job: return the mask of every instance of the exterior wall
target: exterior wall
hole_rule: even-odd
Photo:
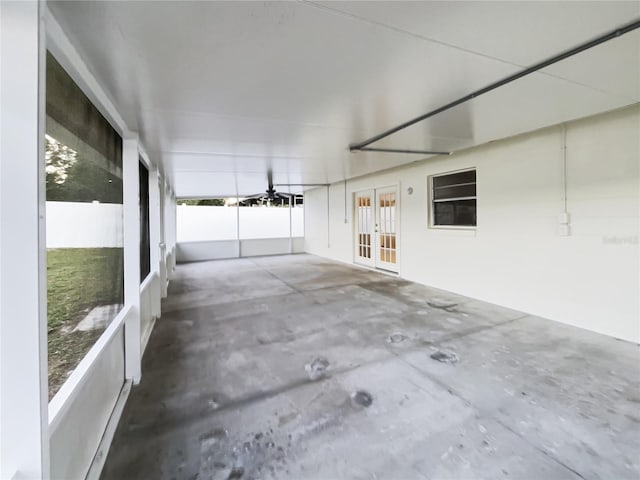
[[[176,253],[177,257],[176,259],[177,263],[222,259],[235,258],[239,257],[239,240],[214,240],[212,241],[205,241],[183,242],[178,243]]]
[[[570,236],[560,236],[559,214],[564,210],[563,137],[561,125],[495,142],[446,157],[436,157],[423,162],[347,182],[347,220],[345,224],[344,182],[330,186],[327,213],[327,188],[320,188],[305,192],[305,251],[349,263],[353,262],[353,193],[360,190],[397,184],[400,192],[400,275],[404,278],[634,342],[640,342],[639,220],[640,106],[628,108],[566,124],[566,201],[570,219]],[[427,184],[428,176],[469,167],[477,168],[477,205],[478,225],[475,230],[429,229]]]
[[[301,236],[296,238],[280,238],[258,239],[249,239],[240,241],[241,256],[245,257],[269,255],[279,255],[293,253],[302,253],[303,239]]]
[[[286,238],[248,239],[242,240],[222,240],[191,242],[180,242],[177,246],[177,262],[189,262],[232,258],[271,255],[278,255],[304,252],[304,237],[294,237],[290,239]]]

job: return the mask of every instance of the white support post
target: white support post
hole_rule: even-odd
[[[160,186],[160,176],[156,167],[149,170],[149,206],[150,256],[151,272],[157,274],[159,280],[157,283],[157,292],[154,292],[153,298],[152,313],[154,317],[159,318],[161,311],[162,278],[161,269],[162,255],[161,242],[161,217]]]
[[[177,228],[177,204],[175,192],[171,189],[170,202],[171,220],[170,227],[170,240],[171,260],[172,258],[170,272],[174,271],[176,263],[176,250]]]
[[[160,218],[160,240],[158,244],[160,257],[160,271],[161,297],[164,298],[167,296],[167,284],[168,270],[166,249],[167,237],[166,229],[167,221],[166,196],[166,185],[163,178],[159,183]]]
[[[237,257],[241,259],[241,251],[240,228],[240,206],[239,197],[236,197],[236,229],[237,251]]]
[[[44,3],[35,2],[0,2],[0,263],[0,477],[9,479],[30,478],[46,479],[50,477],[49,466],[47,344],[44,152],[45,45],[42,12]]]
[[[124,244],[124,288],[125,304],[131,306],[131,312],[125,323],[125,376],[135,384],[139,383],[141,376],[141,337],[140,314],[140,221],[139,198],[139,165],[138,138],[136,134],[127,134],[123,140],[123,178]]]
[[[292,254],[293,252],[293,247],[292,226],[292,197],[294,196],[289,196],[289,206],[289,253]]]
[[[328,183],[326,187],[327,207],[327,248],[330,249],[331,247],[331,242],[330,209],[330,186]]]

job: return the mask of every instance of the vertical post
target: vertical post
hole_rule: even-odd
[[[348,215],[347,202],[348,204],[347,197],[347,181],[345,178],[344,183],[344,223],[347,224],[348,222]]]
[[[236,233],[238,252],[238,258],[242,257],[241,256],[241,251],[240,230],[240,206],[239,197],[236,197]]]
[[[167,294],[167,271],[168,267],[166,257],[166,247],[167,239],[166,226],[168,222],[167,218],[166,197],[166,188],[164,179],[160,178],[158,183],[159,193],[160,228],[160,239],[158,244],[160,259],[160,273],[161,295],[163,299]]]
[[[0,139],[0,315],[0,478],[49,478],[48,387],[47,354],[45,199],[44,177],[45,53],[43,14],[44,4],[39,2],[0,2]]]
[[[330,224],[330,185],[326,185],[327,207],[327,248],[330,249],[331,245]]]
[[[176,252],[177,230],[177,201],[175,192],[170,188],[170,217],[171,221],[170,226],[170,242],[169,244],[171,252],[171,264],[169,272],[173,272],[175,268],[176,260]]]
[[[149,223],[150,237],[149,241],[150,247],[150,256],[151,272],[157,274],[158,278],[157,290],[153,296],[152,315],[159,318],[161,309],[160,300],[162,292],[161,257],[161,214],[160,210],[161,206],[160,197],[160,177],[157,168],[153,168],[149,170]]]
[[[140,314],[140,221],[139,198],[139,167],[138,138],[137,134],[130,134],[123,139],[123,171],[124,249],[124,284],[125,304],[131,307],[131,311],[125,322],[125,376],[136,384],[141,380],[141,337]]]
[[[165,267],[164,272],[164,276],[162,284],[162,293],[163,297],[167,297],[167,291],[168,281],[170,274],[174,269],[176,252],[175,250],[176,242],[176,228],[177,204],[175,195],[170,186],[165,181],[161,184],[164,192],[161,196],[163,204],[162,210],[163,212],[163,228],[162,253],[164,260],[163,264]]]
[[[291,255],[293,252],[293,248],[292,227],[292,195],[290,195],[288,199],[289,203],[289,251]]]

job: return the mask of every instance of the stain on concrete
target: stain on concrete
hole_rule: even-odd
[[[293,420],[297,418],[298,414],[297,412],[293,412],[288,414],[279,416],[278,421],[279,426],[281,427],[287,424]]]
[[[284,467],[287,463],[286,456],[292,445],[290,438],[284,442],[275,435],[272,428],[254,433],[248,438],[236,437],[223,428],[217,428],[201,437],[200,454],[200,467],[198,473],[198,478],[229,480],[237,480],[243,478],[264,478],[268,471],[273,476],[276,471]]]
[[[458,362],[458,358],[456,352],[446,351],[440,351],[440,350],[430,355],[432,359],[442,363],[454,364]]]
[[[432,299],[427,301],[427,305],[428,305],[433,308],[440,309],[448,311],[450,311],[456,307],[457,307],[458,303],[455,303],[448,301],[436,299]]]
[[[326,358],[322,357],[316,357],[309,363],[305,365],[305,370],[308,375],[310,380],[315,381],[320,379],[326,376],[330,367],[330,362]]]
[[[228,480],[241,479],[244,474],[244,468],[241,466],[234,466],[231,470],[230,474],[229,472]]]
[[[373,403],[373,399],[372,395],[368,392],[364,390],[359,390],[351,394],[350,398],[353,405],[357,407],[361,407],[368,408]]]
[[[398,344],[403,342],[407,340],[409,338],[405,335],[400,333],[394,333],[390,335],[389,335],[387,339],[387,342],[391,344]]]

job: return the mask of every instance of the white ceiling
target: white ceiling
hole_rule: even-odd
[[[144,2],[48,2],[49,8],[132,129],[138,130],[150,156],[163,164],[179,196],[227,196],[265,191],[267,168],[273,168],[275,183],[322,183],[333,182],[417,160],[424,156],[366,152],[350,153],[347,147],[503,78],[524,68],[640,18],[640,2]],[[636,30],[508,85],[380,141],[371,146],[393,148],[455,150],[620,107],[640,101],[640,30]]]

